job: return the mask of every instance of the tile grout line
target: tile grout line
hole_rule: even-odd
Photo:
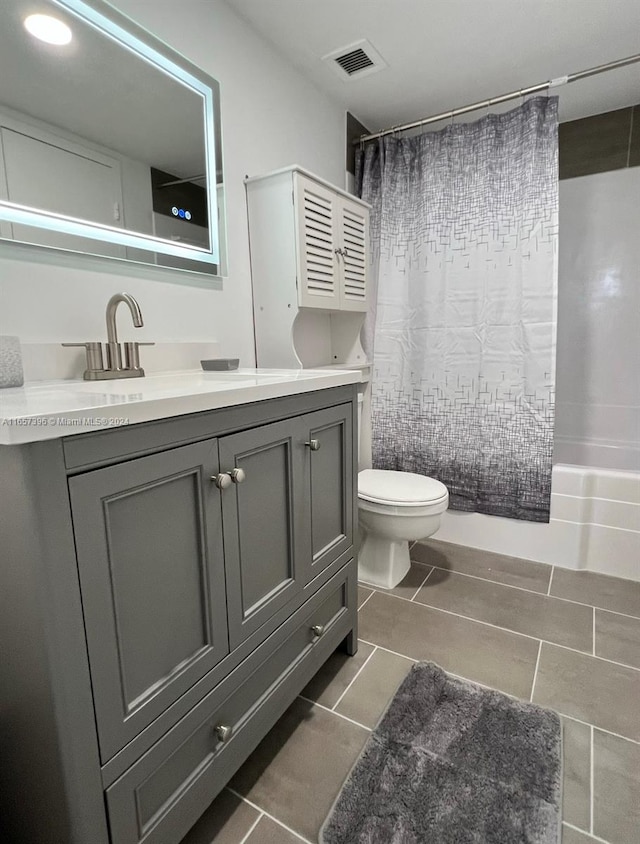
[[[538,670],[539,669],[540,659],[542,647],[542,640],[540,640],[537,657],[533,678],[532,686],[530,696],[530,701],[533,702],[533,699]]]
[[[592,650],[592,655],[596,657],[596,609],[594,605],[593,609],[592,628],[592,641],[593,645]]]
[[[597,836],[591,834],[586,830],[580,828],[568,822],[563,820],[562,825],[567,827],[584,835],[587,835],[593,838],[594,841],[599,842],[599,844],[611,844],[608,841]]]
[[[472,683],[483,688],[494,691],[498,691],[510,698],[517,700],[522,700],[524,699],[481,682],[445,669],[442,669],[451,677]],[[379,650],[383,651],[416,664],[425,660],[418,660],[401,653],[392,650],[380,645],[375,645]],[[374,643],[361,639],[360,641],[370,645],[374,645]]]
[[[640,672],[640,667],[594,655],[588,651],[582,650],[565,645],[528,634],[522,633],[517,631],[475,618],[468,616],[430,604],[411,600],[402,596],[388,592],[379,593],[398,600],[411,603],[415,606],[422,607],[466,620],[475,623],[505,632],[533,641],[541,641],[552,646],[566,650],[628,669],[635,671]]]
[[[281,827],[285,829],[301,841],[305,842],[305,844],[313,844],[309,840],[303,836],[255,803],[228,785],[226,785],[227,790],[256,810],[262,813],[262,816],[265,816],[276,823]]]
[[[640,746],[640,741],[591,723],[578,718],[574,715],[556,710],[565,718],[576,722],[604,733],[631,743]],[[477,680],[443,669],[448,674],[459,679],[466,680],[479,686],[485,688],[500,692],[511,698],[519,700],[524,699],[499,689],[494,686],[490,686]],[[390,649],[383,646],[361,638],[360,641],[384,651],[414,663],[422,661]],[[545,641],[539,640],[543,645]]]
[[[364,643],[372,646],[378,649],[399,657],[406,659],[416,664],[419,660],[417,660],[404,654],[397,652],[385,647],[363,639],[359,639]]]
[[[560,713],[563,717],[589,727],[603,733],[628,742],[632,744],[640,746],[640,740],[631,738],[607,729],[603,727],[581,720],[575,716],[564,713]]]
[[[367,665],[377,650],[377,646],[374,646],[374,648],[342,693],[336,702],[332,708],[331,706],[331,711],[336,711],[336,707],[338,706],[353,684]]]
[[[415,592],[410,600],[413,602],[435,569],[435,567],[432,567],[427,574],[423,581]]]
[[[358,608],[358,612],[361,610],[372,596],[373,595],[375,590],[372,590],[368,596],[367,596],[363,602]]]
[[[264,812],[260,811],[259,815],[249,829],[245,836],[241,839],[240,844],[246,844],[250,836],[260,821],[264,816]]]
[[[479,576],[438,566],[433,567],[437,569],[452,574],[484,581],[497,586],[514,589],[543,597],[548,597],[554,600],[590,607],[594,606],[594,604],[549,594],[535,590]],[[640,615],[635,615],[630,613],[626,613],[595,605],[601,611],[608,612],[613,614],[635,619],[640,620]],[[417,565],[427,566],[431,564],[418,562]],[[370,588],[376,589],[378,587],[370,586]],[[576,571],[571,569],[565,569],[568,571]],[[637,581],[630,581],[629,582],[634,583]],[[390,590],[383,590],[387,592]]]
[[[332,710],[324,705],[305,697],[302,695],[298,695],[298,698],[312,704],[329,713],[347,721],[359,727],[364,729],[371,734],[372,729],[359,722],[358,722],[339,712]]]
[[[593,834],[594,822],[594,728],[592,724],[590,732],[590,834]]]
[[[550,577],[547,592],[547,596],[551,596],[551,589],[553,578],[555,566],[554,567],[552,564]]]

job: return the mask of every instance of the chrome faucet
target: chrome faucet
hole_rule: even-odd
[[[124,365],[123,367],[122,350],[117,336],[116,317],[117,306],[122,302],[126,303],[130,311],[134,327],[138,328],[144,325],[140,308],[135,298],[127,293],[117,293],[112,296],[107,305],[106,314],[107,332],[106,355],[106,367],[103,363],[102,343],[98,342],[74,343],[63,343],[62,346],[81,346],[86,349],[87,361],[87,367],[83,376],[85,380],[102,380],[135,377],[142,377],[146,374],[140,365],[139,350],[140,345],[154,345],[154,343],[124,342]]]

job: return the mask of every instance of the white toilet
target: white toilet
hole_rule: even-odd
[[[387,470],[365,469],[359,472],[358,485],[358,499],[359,519],[363,534],[358,561],[359,580],[384,588],[393,588],[405,577],[410,568],[409,541],[427,538],[436,532],[440,526],[442,514],[448,507],[449,494],[445,485],[434,479],[413,473]]]

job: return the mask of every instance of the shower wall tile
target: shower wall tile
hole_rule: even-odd
[[[559,174],[561,180],[628,167],[633,106],[610,112],[560,124],[559,131]]]
[[[629,166],[640,166],[640,105],[635,105],[633,112],[633,123],[629,159]]]
[[[637,236],[638,224],[637,198],[640,193],[640,168],[627,169],[567,180],[560,184],[560,250],[559,254],[556,418],[559,436],[570,441],[633,448],[638,446],[638,409],[640,405],[640,389],[637,376],[638,344],[637,315],[640,310],[640,288],[637,282],[637,268],[640,264],[640,240]]]

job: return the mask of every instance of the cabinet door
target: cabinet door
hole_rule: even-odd
[[[296,490],[304,459],[305,448],[300,436],[296,436],[296,420],[287,420],[220,438],[220,463],[222,472],[244,471],[244,479],[223,491],[222,496],[229,638],[232,649],[256,630],[302,589],[300,562],[302,558],[303,540],[298,513],[300,505]]]
[[[218,472],[217,440],[210,440],[87,473],[69,480],[84,614],[102,760],[106,761],[193,685],[228,652],[224,567],[222,548],[220,492],[210,478]]]
[[[333,309],[339,309],[339,283],[336,251],[338,247],[337,206],[340,200],[336,193],[297,173],[295,182],[298,235],[299,274],[298,281],[300,306]]]
[[[340,306],[341,310],[366,311],[368,306],[368,233],[369,213],[368,209],[341,196],[338,200],[339,205],[337,209],[339,230],[340,266]]]
[[[306,522],[305,583],[307,583],[348,549],[353,543],[353,437],[352,404],[345,404],[305,415],[302,419],[306,449],[306,459],[304,469],[305,516]]]

